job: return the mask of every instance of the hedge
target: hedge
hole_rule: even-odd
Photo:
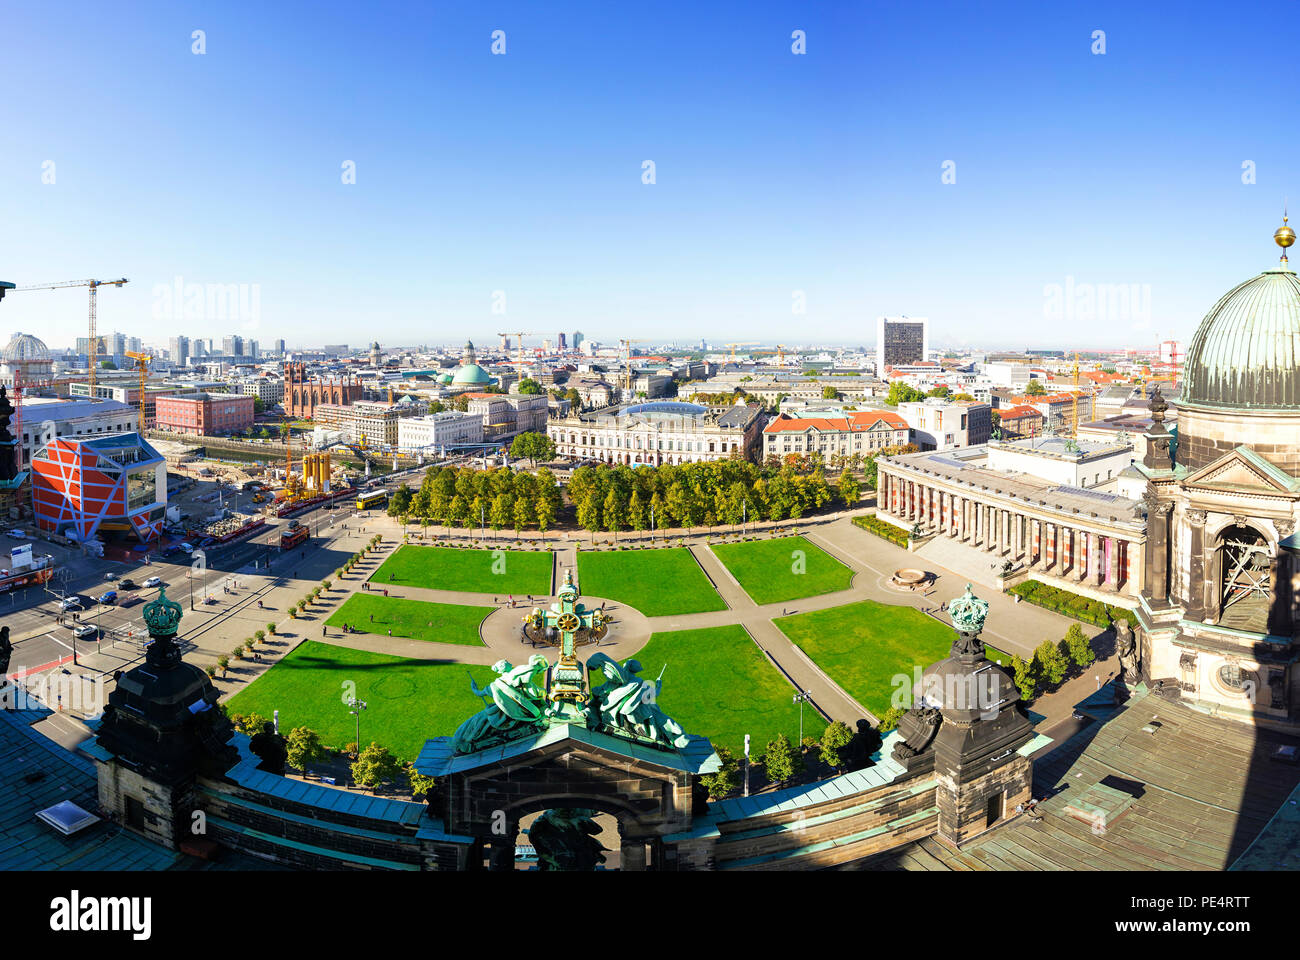
[[[879,520],[873,515],[863,515],[852,518],[853,524],[901,547],[906,548],[908,544],[909,536],[907,532],[889,523]]]
[[[1112,620],[1126,619],[1134,628],[1138,623],[1136,615],[1132,610],[1087,597],[1032,579],[1012,587],[1011,591],[1026,601],[1047,609],[1102,628],[1110,627]]]

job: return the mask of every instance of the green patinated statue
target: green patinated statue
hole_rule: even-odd
[[[516,667],[503,659],[492,666],[498,677],[483,691],[471,680],[471,691],[487,703],[484,708],[461,724],[451,740],[454,753],[473,753],[560,724],[582,726],[667,749],[681,749],[691,741],[682,728],[656,705],[663,680],[651,683],[637,676],[642,667],[635,659],[622,664],[599,652],[585,663],[576,656],[576,646],[604,638],[610,621],[601,610],[590,610],[580,603],[571,574],[567,572],[556,601],[548,610],[537,608],[523,619],[526,636],[541,636],[559,648],[560,656],[554,665],[535,653],[524,666]],[[593,692],[587,681],[587,667],[604,675],[606,681]]]
[[[975,635],[982,631],[989,608],[988,602],[980,599],[973,594],[971,584],[967,583],[964,595],[953,600],[948,605],[947,611],[953,624],[963,633]]]
[[[150,636],[155,639],[170,638],[176,635],[183,613],[183,608],[177,603],[168,599],[165,592],[166,588],[165,584],[160,586],[158,597],[143,608],[143,614]]]
[[[477,697],[491,699],[483,709],[463,722],[453,736],[453,749],[458,753],[470,753],[526,733],[542,729],[545,725],[546,699],[544,677],[549,665],[543,656],[534,654],[526,664],[516,667],[503,658],[491,667],[499,676],[481,691],[471,678],[471,690]]]
[[[662,679],[658,678],[651,684],[637,675],[643,667],[633,658],[622,665],[603,653],[597,653],[587,660],[589,669],[602,672],[607,679],[592,695],[592,711],[600,725],[613,733],[677,748],[685,747],[689,740],[681,726],[658,707],[657,699],[662,687]]]
[[[593,821],[596,810],[580,808],[555,808],[546,811],[537,818],[528,830],[528,836],[538,854],[538,871],[591,871],[604,861],[606,848],[594,837],[600,829]]]

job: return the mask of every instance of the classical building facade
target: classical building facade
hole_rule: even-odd
[[[1102,461],[1126,451],[1085,446],[1069,451],[1063,438],[1049,440],[1002,442],[1007,461],[992,458],[993,448],[973,448],[960,454],[917,453],[878,459],[878,515],[908,531],[919,525],[921,534],[947,537],[989,555],[993,563],[1002,560],[1023,568],[1031,578],[1081,592],[1116,599],[1135,598],[1142,585],[1144,528],[1140,501],[1047,478],[1056,470],[1081,470],[1087,461]],[[1027,472],[1027,466],[1048,477]],[[1045,461],[1034,468],[1034,458]]]
[[[885,411],[847,411],[840,415],[797,417],[781,414],[763,429],[764,457],[820,453],[826,458],[836,454],[847,457],[856,454],[866,457],[892,446],[902,447],[908,443],[910,430],[907,421],[897,414]]]
[[[1149,550],[1140,608],[1142,674],[1167,695],[1212,705],[1215,710],[1250,722],[1294,725],[1300,705],[1297,629],[1296,521],[1300,514],[1300,282],[1284,254],[1279,265],[1231,289],[1204,317],[1187,352],[1176,435],[1167,430],[1164,400],[1153,396],[1145,455],[1138,469],[1145,479]],[[1274,236],[1285,252],[1295,235],[1285,224]]]
[[[586,459],[615,464],[675,464],[725,459],[735,455],[751,460],[759,448],[762,418],[759,405],[741,405],[709,408],[679,401],[654,401],[551,421],[547,428],[547,435],[555,442],[559,456],[581,460]]]

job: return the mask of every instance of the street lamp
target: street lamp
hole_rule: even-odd
[[[361,712],[367,708],[367,703],[352,696],[349,696],[346,703],[349,708],[349,712],[356,717],[356,740],[358,755],[359,757],[361,750],[360,727],[360,722]]]
[[[806,690],[794,695],[792,702],[799,705],[800,724],[799,731],[799,744],[802,745],[803,735],[803,705],[811,700],[811,692]]]

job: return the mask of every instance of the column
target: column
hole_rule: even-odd
[[[1012,514],[1009,509],[1003,509],[1003,525],[1004,537],[1001,546],[1000,553],[1004,556],[1014,556],[1014,545],[1012,525],[1013,521]]]
[[[620,870],[641,872],[646,870],[646,846],[644,840],[633,838],[622,841],[620,848]]]
[[[1119,569],[1120,551],[1120,541],[1113,537],[1106,538],[1105,547],[1106,586],[1113,591],[1118,591],[1120,583]]]
[[[1102,552],[1102,538],[1094,532],[1088,532],[1089,546],[1089,560],[1086,575],[1089,583],[1096,586],[1102,586],[1104,574],[1104,564]]]

